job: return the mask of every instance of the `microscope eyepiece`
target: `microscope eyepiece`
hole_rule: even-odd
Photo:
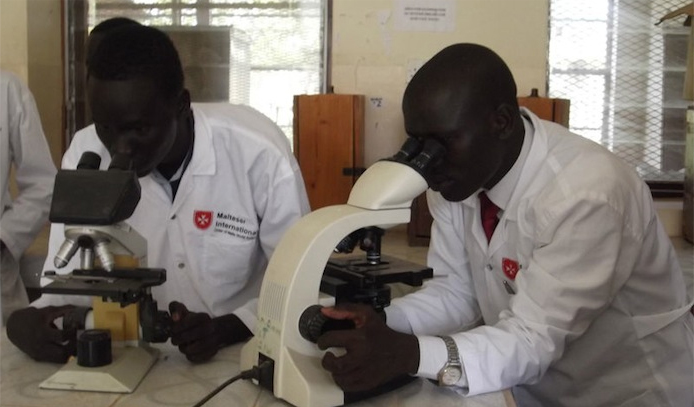
[[[90,151],[86,151],[81,156],[76,168],[79,169],[94,170],[98,170],[101,162],[101,157],[97,153]]]
[[[408,163],[411,167],[415,169],[418,173],[423,174],[430,165],[434,163],[440,158],[442,157],[445,152],[445,148],[438,142],[432,139],[428,139],[424,144],[422,151]]]
[[[391,157],[391,160],[394,161],[403,163],[408,161],[413,158],[416,154],[420,152],[422,148],[422,143],[414,137],[407,137],[407,139],[400,149],[396,154]]]
[[[391,157],[385,160],[392,161],[407,165],[424,177],[425,172],[429,166],[436,162],[439,158],[443,156],[445,149],[440,143],[433,139],[427,139],[423,142],[413,137],[409,137],[397,153]]]

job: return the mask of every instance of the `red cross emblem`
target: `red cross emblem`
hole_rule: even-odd
[[[212,215],[213,215],[211,211],[205,211],[195,210],[194,213],[194,222],[197,227],[202,230],[206,229],[211,225],[212,219]]]
[[[514,260],[507,258],[502,258],[502,269],[505,275],[511,280],[515,280],[517,274],[520,268],[520,266],[518,262]]]

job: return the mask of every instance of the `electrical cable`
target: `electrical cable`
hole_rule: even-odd
[[[260,376],[261,370],[265,368],[270,367],[271,364],[268,362],[264,362],[259,366],[255,366],[250,369],[241,372],[237,375],[227,380],[221,384],[211,392],[202,399],[196,403],[193,407],[199,407],[203,405],[227,386],[240,379],[248,380],[251,379],[258,379]]]

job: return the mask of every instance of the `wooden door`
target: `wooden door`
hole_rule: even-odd
[[[346,203],[353,185],[363,170],[364,95],[321,94],[319,95],[298,95],[294,97],[294,153],[299,163],[312,210],[326,206]]]

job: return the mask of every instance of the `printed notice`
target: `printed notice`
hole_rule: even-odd
[[[421,32],[425,31],[434,32],[454,31],[455,27],[456,5],[454,0],[396,0],[395,3],[394,21],[395,29],[401,31],[416,31]]]

